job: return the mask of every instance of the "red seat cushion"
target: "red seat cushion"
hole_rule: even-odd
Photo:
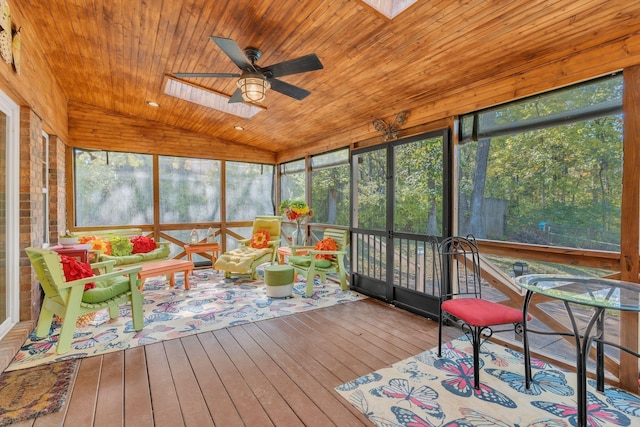
[[[523,314],[521,310],[510,307],[494,302],[477,298],[460,298],[448,300],[442,303],[442,310],[449,313],[472,326],[481,326],[505,324],[522,322],[523,318]]]

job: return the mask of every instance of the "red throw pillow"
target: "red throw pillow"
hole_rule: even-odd
[[[71,281],[94,276],[94,274],[89,264],[81,262],[75,258],[64,255],[60,255],[61,262],[66,281]],[[91,282],[86,284],[84,288],[85,291],[89,289],[95,288],[95,283]]]
[[[142,236],[137,236],[130,239],[130,241],[133,245],[132,254],[143,253],[147,253],[152,251],[156,249],[157,245],[153,238]]]
[[[337,249],[337,245],[334,239],[328,237],[316,243],[314,250],[334,251],[338,250]],[[330,259],[334,258],[334,254],[317,254],[315,259]]]
[[[251,242],[251,247],[258,249],[265,248],[268,246],[270,239],[270,234],[268,230],[261,229],[256,231],[252,237]]]

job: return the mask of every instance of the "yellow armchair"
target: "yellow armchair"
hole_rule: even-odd
[[[282,216],[256,216],[252,228],[252,236],[259,230],[267,230],[270,236],[270,240],[265,248],[253,248],[251,245],[251,239],[238,240],[239,247],[225,253],[218,258],[214,266],[218,270],[224,271],[226,279],[234,275],[250,275],[255,281],[258,277],[257,272],[257,267],[267,262],[274,264],[275,262],[277,250],[280,244],[280,239]]]

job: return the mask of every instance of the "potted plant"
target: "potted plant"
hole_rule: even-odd
[[[72,235],[69,230],[66,230],[65,233],[59,236],[58,241],[59,244],[65,247],[72,246],[78,243],[78,237]]]

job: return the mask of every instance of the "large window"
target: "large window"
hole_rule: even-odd
[[[292,200],[305,200],[305,178],[306,174],[305,161],[306,160],[302,159],[286,163],[280,164],[280,172],[281,176],[280,181],[280,199],[281,201],[289,199]]]
[[[160,156],[159,161],[160,193],[160,223],[181,223],[220,222],[221,188],[221,162],[216,160],[199,159],[179,157],[170,157]]]
[[[311,157],[311,206],[314,211],[313,222],[349,226],[349,193],[350,189],[349,168],[349,149],[343,149],[332,152]]]
[[[620,214],[622,183],[622,77],[617,75],[463,116],[461,120],[462,143],[458,151],[458,183],[459,199],[458,234],[470,233],[479,238],[580,248],[618,251],[620,239]]]
[[[74,149],[75,224],[77,226],[143,225],[153,223],[153,182],[152,155],[91,150]]]
[[[274,204],[275,195],[274,186],[274,165],[231,162],[226,162],[226,212],[228,221],[252,220],[257,215],[273,215],[276,211]]]

